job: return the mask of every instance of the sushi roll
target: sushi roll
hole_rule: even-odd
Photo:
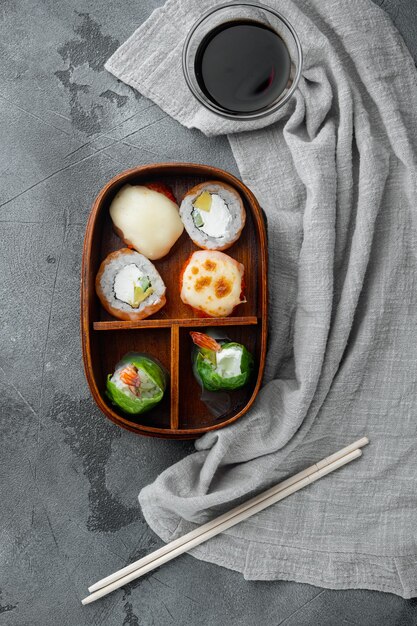
[[[126,354],[116,366],[114,373],[108,375],[106,387],[106,394],[113,404],[129,414],[140,414],[150,410],[162,400],[166,388],[167,376],[161,365],[153,359],[140,353],[131,352]]]
[[[208,335],[197,332],[190,332],[191,337],[196,347],[193,356],[193,369],[195,377],[206,390],[211,391],[235,390],[247,385],[253,370],[254,361],[252,355],[242,344],[235,342],[218,342]]]
[[[115,231],[125,244],[133,248],[151,260],[159,259],[166,255],[185,229],[179,216],[179,208],[172,193],[168,187],[159,183],[145,185],[125,185],[116,193],[109,210]]]
[[[164,306],[166,302],[165,294],[166,290],[165,284],[155,267],[146,257],[128,248],[124,248],[108,255],[101,264],[96,277],[96,291],[102,305],[110,314],[119,319],[134,321],[143,319],[153,314]]]
[[[180,205],[180,216],[186,230],[193,241],[200,248],[212,250],[225,250],[234,244],[239,238],[245,223],[246,215],[241,197],[234,188],[220,181],[211,181],[197,185],[187,192]]]
[[[213,317],[225,317],[231,314],[236,306],[246,301],[243,294],[244,288],[244,266],[223,252],[215,251],[201,250],[193,253],[186,262],[180,275],[180,294],[182,301],[190,306],[204,316]]]

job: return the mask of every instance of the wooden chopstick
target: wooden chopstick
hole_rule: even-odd
[[[89,592],[93,592],[138,569],[163,556],[172,550],[184,544],[225,521],[231,517],[253,506],[299,481],[303,478],[313,473],[353,451],[364,446],[368,443],[368,438],[364,437],[304,470],[278,484],[214,519],[208,522],[148,555],[132,563],[118,571],[100,580],[88,588]]]
[[[82,600],[82,604],[89,604],[174,558],[204,542],[227,529],[270,506],[329,473],[348,463],[361,455],[360,448],[368,443],[368,439],[364,437],[284,481],[222,515],[164,546],[158,550],[99,581],[90,587],[91,594]]]

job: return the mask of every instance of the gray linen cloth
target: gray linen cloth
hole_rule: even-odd
[[[227,133],[243,180],[256,194],[267,215],[269,240],[270,334],[264,386],[252,410],[233,426],[203,436],[196,444],[197,451],[164,472],[138,496],[147,522],[166,542],[367,433],[371,442],[361,459],[193,550],[192,555],[242,572],[247,579],[285,579],[333,588],[365,588],[391,592],[407,598],[417,595],[417,293],[417,214],[416,199],[417,95],[416,70],[403,41],[383,11],[367,0],[269,0],[269,4],[287,16],[300,35],[305,56],[303,75],[295,97],[274,117],[251,124],[224,120],[202,109],[189,93],[181,72],[181,49],[188,29],[201,14],[202,3],[197,0],[169,0],[111,57],[106,66],[109,71],[150,98],[181,123],[209,134]]]

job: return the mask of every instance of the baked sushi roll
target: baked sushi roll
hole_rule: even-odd
[[[246,301],[244,294],[244,266],[223,252],[217,251],[200,250],[193,253],[186,262],[182,270],[180,278],[180,296],[183,302],[198,311],[200,315],[208,317],[225,317],[231,314],[236,306]]]
[[[234,244],[238,239],[245,224],[246,214],[241,197],[233,187],[220,181],[209,181],[198,185],[189,190],[182,200],[180,207],[180,216],[186,230],[195,244],[201,248],[212,250],[225,250]]]
[[[114,373],[108,375],[106,386],[106,394],[113,404],[129,414],[140,414],[150,410],[162,400],[167,385],[167,376],[161,365],[151,357],[135,352],[128,352],[116,366]]]
[[[159,259],[166,255],[181,235],[184,228],[179,215],[179,208],[172,193],[168,187],[159,183],[145,185],[125,185],[116,193],[109,210],[115,231],[125,244],[133,248],[151,260]]]
[[[190,332],[191,337],[195,345],[195,349],[192,358],[194,375],[205,390],[212,391],[234,390],[239,389],[247,384],[253,371],[254,359],[245,346],[237,342],[217,341],[208,335],[197,332]]]
[[[165,293],[166,289],[164,282],[153,264],[145,257],[137,252],[127,248],[123,248],[108,255],[101,264],[96,277],[96,292],[102,305],[108,313],[117,318],[123,320],[137,321],[145,318],[155,313],[165,305],[166,301]]]

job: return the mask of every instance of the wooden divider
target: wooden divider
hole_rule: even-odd
[[[146,328],[173,327],[173,326],[188,327],[232,326],[247,325],[254,325],[258,324],[258,318],[255,316],[246,316],[244,317],[208,318],[158,319],[148,319],[137,321],[97,321],[93,323],[93,329],[97,331],[116,330],[124,330]]]
[[[178,325],[172,325],[171,330],[171,378],[170,382],[171,388],[171,407],[170,426],[172,430],[177,430],[179,426],[179,351],[179,329]]]

